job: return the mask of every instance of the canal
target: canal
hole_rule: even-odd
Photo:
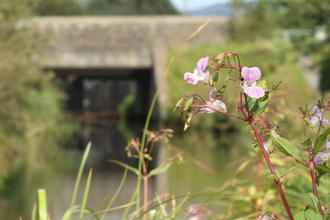
[[[167,193],[180,197],[184,195],[200,193],[204,190],[212,188],[221,188],[224,183],[233,177],[238,164],[234,162],[247,156],[247,147],[251,142],[251,137],[235,134],[222,134],[209,130],[196,130],[192,128],[183,133],[181,128],[173,128],[174,134],[170,141],[172,147],[160,146],[155,157],[156,161],[152,166],[163,163],[168,158],[178,152],[182,152],[182,164],[174,163],[166,173],[151,178],[149,188],[150,198]],[[31,164],[19,167],[15,173],[4,183],[5,193],[1,195],[0,202],[2,219],[12,220],[23,219],[30,219],[38,188],[46,188],[48,201],[48,208],[51,219],[61,219],[63,215],[70,205],[71,199],[80,161],[84,152],[84,148],[67,148],[62,149],[49,159],[47,164],[43,167],[35,166]],[[117,164],[110,163],[108,159],[115,159],[131,165],[136,165],[136,160],[127,158],[125,148],[128,139],[127,132],[123,131],[122,121],[110,120],[102,120],[102,122],[91,121],[83,123],[83,131],[86,137],[91,137],[93,142],[81,183],[76,204],[81,204],[85,183],[89,169],[93,168],[93,173],[87,205],[94,210],[107,195],[107,203],[118,189],[125,170]],[[136,184],[136,175],[129,172],[124,185],[112,207],[120,206],[128,203],[134,191]],[[120,219],[123,209],[107,213],[105,219]],[[143,125],[142,123],[125,125],[134,129],[133,135],[140,135]],[[198,196],[188,200],[185,205],[186,206],[204,201],[206,197]]]

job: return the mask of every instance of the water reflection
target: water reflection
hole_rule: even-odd
[[[172,145],[177,147],[176,151],[184,151],[184,157],[187,162],[181,165],[173,164],[169,172],[151,179],[149,191],[150,195],[167,192],[180,195],[199,192],[209,187],[219,187],[225,181],[233,176],[233,171],[237,167],[228,167],[228,164],[234,160],[246,155],[246,137],[215,134],[210,131],[195,131],[191,129],[183,134],[177,131],[171,141]],[[22,165],[7,181],[5,192],[1,195],[0,204],[2,216],[9,220],[17,220],[20,216],[24,219],[30,219],[36,191],[39,187],[47,190],[49,212],[52,219],[60,219],[70,204],[77,172],[77,166],[80,162],[84,150],[65,150],[66,157],[62,157],[61,162],[52,160],[45,166],[41,168]],[[128,132],[121,132],[119,122],[109,121],[98,122],[94,121],[84,124],[84,145],[91,139],[93,143],[80,188],[80,193],[75,203],[81,204],[82,195],[89,168],[93,168],[93,176],[87,205],[94,210],[107,194],[110,198],[116,192],[125,170],[118,165],[109,163],[107,159],[116,159],[132,165],[136,164],[136,160],[128,159],[125,150]],[[136,180],[135,174],[129,173],[123,188],[113,206],[125,205],[129,200],[135,188]],[[159,164],[165,161],[167,157],[172,155],[173,151],[169,152],[165,147],[158,151],[157,162]],[[114,211],[107,214],[106,219],[119,219],[122,211]],[[132,134],[141,134],[143,124],[130,125],[133,130]],[[68,166],[68,169],[61,169]]]

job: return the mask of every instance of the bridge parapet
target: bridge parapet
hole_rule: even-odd
[[[91,67],[104,68],[116,68],[125,67],[138,68],[153,67],[152,52],[158,50],[153,47],[162,46],[179,45],[202,24],[209,18],[203,17],[167,16],[71,16],[69,17],[35,17],[33,20],[34,25],[42,32],[48,32],[53,36],[51,42],[47,44],[44,50],[46,56],[42,64],[47,67],[60,68],[74,67],[79,68]],[[213,42],[224,42],[225,24],[226,18],[218,17],[214,17],[212,21],[197,35],[188,43],[191,45],[198,45]]]

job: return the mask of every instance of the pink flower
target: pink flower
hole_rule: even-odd
[[[208,70],[207,69],[207,65],[209,58],[207,57],[203,58],[202,58],[198,61],[194,70],[194,73],[186,72],[184,75],[184,80],[191,84],[195,85],[198,81],[202,81],[203,82],[208,83],[210,74]]]
[[[328,161],[330,157],[330,153],[326,152],[319,152],[315,155],[314,159],[314,163],[316,164],[320,164]]]
[[[201,58],[197,63],[195,68],[201,70],[203,72],[206,70],[207,64],[209,60],[209,58],[207,57],[203,58]]]
[[[255,219],[253,220],[266,220],[275,219],[275,218],[273,214],[265,213],[267,214],[263,214],[259,216]]]
[[[226,112],[227,110],[226,106],[222,101],[212,98],[212,93],[216,91],[216,88],[213,88],[209,94],[209,100],[211,101],[206,101],[206,103],[209,107],[213,108],[214,109],[207,108],[202,108],[198,111],[201,113],[213,113],[217,111],[212,110],[215,109],[222,112]]]
[[[252,98],[260,98],[264,96],[265,94],[264,90],[260,87],[256,86],[257,84],[256,80],[260,79],[261,75],[261,72],[259,68],[257,67],[253,67],[249,68],[247,67],[243,67],[241,72],[241,76],[242,76],[244,80],[241,82],[241,86],[246,94]]]
[[[324,119],[323,118],[323,110],[318,108],[315,104],[313,107],[313,111],[314,113],[311,118],[310,116],[309,126],[313,128],[313,127],[317,127],[320,126],[320,122],[322,121],[322,124],[329,124],[329,121]]]

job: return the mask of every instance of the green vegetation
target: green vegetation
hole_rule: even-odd
[[[298,36],[294,35],[290,37],[295,49],[299,52],[305,53],[313,57],[320,70],[321,77],[320,82],[320,90],[324,93],[330,90],[330,70],[328,66],[330,54],[330,49],[329,45],[330,39],[330,6],[328,0],[257,0],[253,1],[243,0],[232,0],[231,4],[234,8],[234,12],[230,21],[229,31],[230,35],[230,39],[242,41],[256,41],[260,38],[274,38],[274,36],[280,34],[279,29],[309,29],[311,35],[307,36]],[[317,38],[315,37],[322,32],[322,37]]]
[[[82,15],[86,14],[86,12],[84,8],[75,1],[73,0],[55,0],[57,1],[49,0],[28,0],[29,4],[29,6],[32,10],[33,14],[43,16],[48,16],[69,15]]]
[[[168,0],[156,0],[158,1],[150,0],[91,0],[86,7],[88,14],[95,15],[145,15],[178,14],[174,8]]]
[[[28,2],[17,0],[2,0],[0,4],[0,94],[0,139],[1,143],[0,154],[1,159],[0,166],[0,182],[2,182],[2,178],[7,176],[14,175],[13,169],[20,169],[12,166],[14,163],[21,166],[41,164],[46,164],[47,160],[45,156],[49,150],[54,148],[71,136],[74,131],[77,131],[78,126],[70,115],[63,112],[63,100],[61,97],[61,93],[56,86],[53,73],[43,71],[39,66],[37,62],[40,55],[42,45],[46,42],[46,38],[30,27],[17,26],[16,22],[21,19],[27,19],[31,13]],[[20,161],[23,154],[26,162]],[[15,163],[18,159],[21,163]]]
[[[297,54],[291,46],[281,40],[275,40],[271,41],[263,40],[256,43],[247,42],[243,43],[237,43],[233,42],[225,45],[206,45],[198,47],[184,49],[177,58],[169,74],[169,87],[174,89],[170,89],[167,110],[169,113],[174,107],[176,102],[181,98],[182,94],[191,95],[196,93],[201,94],[206,101],[209,93],[205,93],[205,86],[202,82],[195,85],[187,84],[183,79],[183,74],[188,71],[192,72],[198,60],[210,54],[217,54],[221,52],[234,52],[239,54],[244,66],[252,64],[258,65],[262,72],[263,76],[268,77],[268,82],[272,82],[281,81],[280,90],[274,92],[275,96],[270,99],[275,101],[269,103],[272,109],[274,106],[277,112],[269,112],[270,121],[276,120],[276,124],[290,124],[294,120],[298,121],[297,130],[301,125],[299,111],[301,105],[313,103],[314,94],[308,86],[302,71],[297,65]],[[228,118],[216,113],[208,117],[202,114],[194,118],[193,127],[216,128],[223,130],[229,129],[233,127],[237,128],[232,121],[227,121]],[[235,98],[240,90],[234,87],[241,87],[230,81],[226,93],[226,98],[230,99]],[[169,114],[169,120],[182,122],[185,118],[178,113]],[[234,111],[230,105],[227,105],[228,111]],[[294,119],[288,119],[284,116],[293,116]],[[174,50],[172,50],[169,56],[172,56]]]

